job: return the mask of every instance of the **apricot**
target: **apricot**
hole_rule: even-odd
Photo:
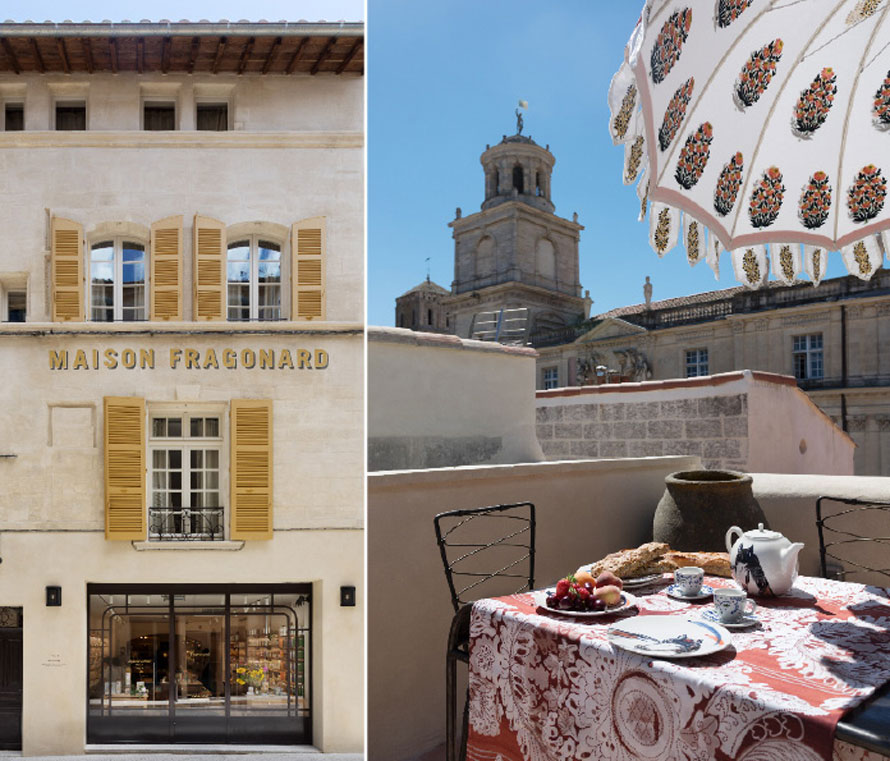
[[[596,578],[596,586],[598,587],[611,585],[616,586],[619,590],[623,589],[623,581],[613,573],[609,571],[604,571]]]
[[[575,573],[575,580],[583,586],[584,584],[589,583],[591,584],[591,587],[596,587],[597,583],[596,579],[586,570],[580,570]]]
[[[612,607],[619,604],[621,599],[621,591],[616,585],[605,585],[594,590],[594,594],[597,598],[602,600],[607,607]]]

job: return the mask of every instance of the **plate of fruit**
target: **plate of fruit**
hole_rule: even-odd
[[[636,598],[623,591],[623,583],[618,577],[608,571],[595,578],[587,572],[579,572],[559,580],[555,588],[536,593],[538,608],[546,612],[581,618],[595,617],[614,614],[628,609],[636,604]]]

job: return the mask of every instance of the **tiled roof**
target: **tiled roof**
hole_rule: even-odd
[[[449,295],[450,291],[429,280],[426,280],[405,292],[400,298],[402,298],[412,293],[419,292],[426,292],[444,295]]]

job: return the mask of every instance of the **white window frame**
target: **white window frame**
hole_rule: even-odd
[[[147,403],[146,408],[146,470],[147,474],[146,495],[147,536],[149,541],[169,543],[177,538],[162,538],[151,533],[151,512],[154,500],[154,451],[180,449],[182,453],[182,509],[191,510],[190,466],[190,451],[197,449],[205,450],[212,449],[218,451],[218,487],[223,535],[217,541],[228,541],[230,533],[229,524],[230,515],[229,492],[229,423],[228,404],[183,403]],[[176,438],[154,436],[153,418],[181,417],[183,432],[190,431],[191,418],[217,417],[220,434],[216,437],[199,437],[183,436]],[[178,509],[174,508],[156,508],[161,509]]]
[[[111,322],[123,322],[123,242],[131,242],[143,246],[144,256],[144,316],[138,320],[130,320],[126,322],[141,322],[150,320],[150,244],[138,236],[122,235],[97,235],[87,242],[86,249],[86,298],[88,322],[107,322],[93,319],[92,286],[92,255],[93,247],[108,241],[112,241],[113,251],[113,289],[114,297],[113,318]]]
[[[551,366],[542,368],[542,388],[545,390],[559,387],[559,367],[555,365],[556,366]]]
[[[285,305],[284,300],[286,279],[284,266],[285,258],[285,247],[283,242],[275,236],[266,235],[261,232],[233,236],[229,238],[226,248],[226,292],[226,321],[237,322],[275,322],[283,319]],[[259,281],[258,277],[259,263],[259,240],[275,244],[279,251],[279,312],[278,319],[260,320],[258,316],[259,312]],[[250,271],[249,278],[249,315],[248,320],[236,319],[229,316],[229,295],[228,264],[229,247],[244,241],[248,242]]]
[[[684,357],[685,377],[689,378],[710,375],[708,347],[684,350]]]
[[[824,343],[823,332],[797,335],[792,336],[792,373],[797,380],[820,380],[824,378]],[[804,356],[804,375],[797,375],[797,356]],[[818,358],[818,369],[814,373],[814,363]],[[818,346],[814,346],[818,338]]]
[[[25,296],[25,321],[27,321],[30,310],[30,301],[28,289],[28,277],[26,273],[18,274],[0,275],[0,321],[5,323],[9,321],[9,296],[10,292],[24,292]]]
[[[141,131],[147,131],[145,127],[145,108],[153,106],[172,106],[174,113],[174,122],[173,131],[180,131],[180,110],[177,97],[173,97],[155,96],[143,95],[141,99],[140,116],[140,127]]]

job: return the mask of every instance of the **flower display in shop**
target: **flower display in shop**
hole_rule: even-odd
[[[781,39],[776,39],[751,54],[750,58],[743,68],[736,82],[736,95],[739,101],[746,106],[751,106],[757,101],[766,89],[774,74],[783,49],[783,43]]]
[[[675,11],[664,24],[653,47],[650,58],[652,79],[655,84],[661,83],[679,58],[690,29],[692,18],[692,12],[690,8],[686,8],[680,11]]]
[[[810,85],[801,93],[794,112],[794,119],[796,130],[801,134],[810,134],[816,131],[825,122],[837,91],[836,80],[837,78],[832,68],[823,68]]]
[[[237,685],[247,685],[251,687],[258,688],[262,686],[267,676],[268,668],[254,665],[236,667],[234,671],[234,680]]]
[[[740,188],[743,169],[744,169],[742,152],[736,152],[729,161],[722,169],[717,182],[714,199],[714,208],[721,215],[725,216],[732,210]]]
[[[757,228],[770,226],[776,219],[780,211],[785,191],[782,173],[777,167],[772,166],[765,172],[752,194],[749,209],[749,215],[752,225]]]
[[[887,192],[887,183],[880,169],[870,163],[859,172],[853,184],[848,191],[848,206],[852,219],[856,222],[865,222],[875,217],[883,207]]]
[[[667,149],[679,129],[685,115],[688,104],[691,98],[695,82],[691,76],[685,83],[678,88],[672,97],[665,112],[664,118],[658,134],[659,144],[662,151]]]
[[[713,137],[712,125],[708,122],[704,122],[695,132],[688,137],[679,157],[678,163],[675,173],[675,177],[678,183],[687,190],[693,187],[699,180],[710,156],[710,147]]]
[[[806,228],[812,229],[820,227],[828,217],[831,204],[831,187],[825,172],[817,171],[811,177],[808,184],[804,188],[800,202],[799,211],[801,220]]]

